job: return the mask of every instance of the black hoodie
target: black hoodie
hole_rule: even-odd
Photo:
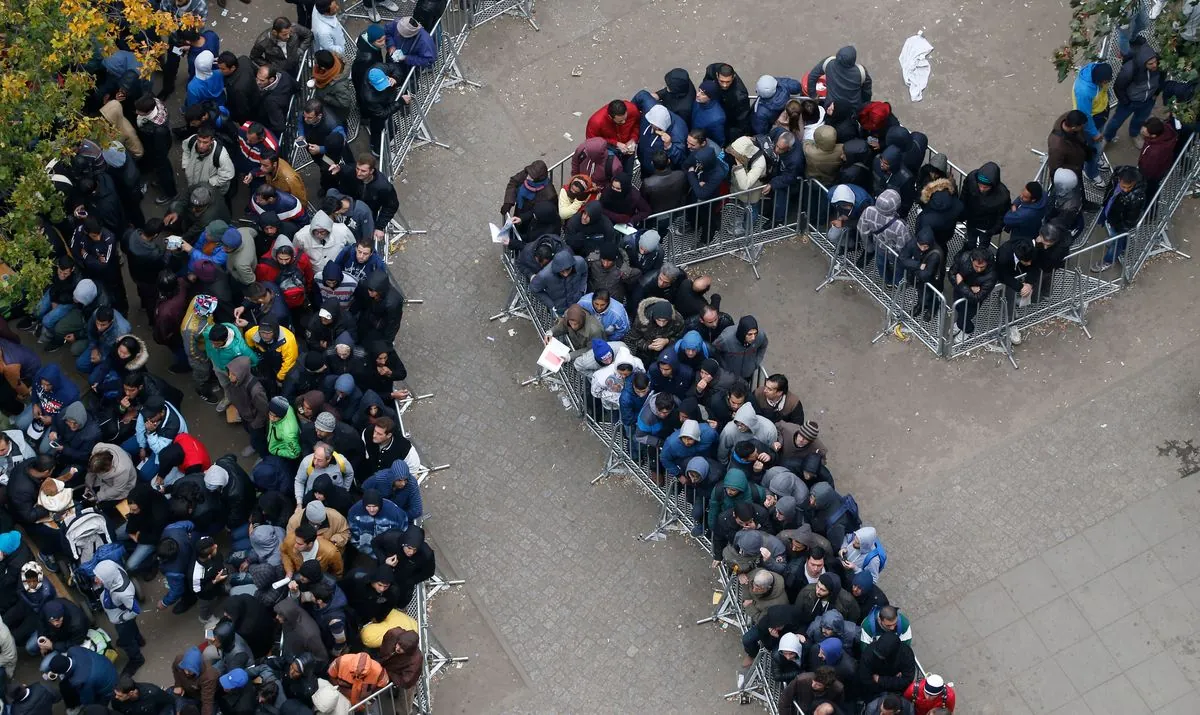
[[[674,68],[664,75],[665,88],[658,90],[659,103],[663,105],[690,124],[696,95],[696,90],[687,71],[681,68]]]
[[[964,207],[962,216],[967,222],[967,241],[964,248],[974,248],[990,242],[990,237],[999,234],[1003,228],[1003,220],[1006,213],[1010,210],[1012,202],[1008,188],[1002,183],[1000,167],[995,162],[987,162],[978,169],[968,174],[963,184],[961,197]],[[986,183],[992,187],[986,194],[980,190],[980,178],[986,179]]]
[[[402,319],[404,300],[400,292],[391,285],[386,271],[375,271],[357,286],[351,305],[351,313],[356,317],[357,339],[361,341],[372,337],[394,344]],[[367,291],[373,291],[381,295],[378,299],[371,297]]]

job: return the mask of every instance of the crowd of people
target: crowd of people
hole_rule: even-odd
[[[828,184],[834,222],[848,240],[885,238],[943,251],[965,202],[975,208],[966,217],[976,244],[964,254],[970,259],[994,261],[986,247],[1014,209],[994,163],[972,173],[962,199],[944,161],[925,163],[926,139],[900,127],[884,103],[872,101],[870,76],[850,46],[821,62],[802,81],[764,75],[757,80],[754,101],[732,65],[712,63],[697,88],[684,69],[672,69],[658,92],[639,91],[631,101],[614,100],[591,115],[563,186],[553,186],[545,162],[535,161],[509,179],[500,211],[515,226],[505,247],[529,293],[553,317],[547,336],[566,345],[573,368],[588,381],[587,412],[600,423],[621,423],[633,458],[669,495],[683,494],[691,508],[692,534],[711,539],[713,568],[723,565],[736,575],[735,595],[751,625],[742,639],[748,669],[764,649],[770,654],[782,713],[891,715],[954,712],[955,688],[936,674],[918,676],[908,618],[878,585],[888,557],[877,529],[862,523],[854,497],[836,490],[819,424],[807,418],[800,395],[784,373],[765,373],[768,334],[752,314],[736,319],[724,311],[709,276],[687,272],[666,259],[657,214],[727,193],[752,190],[760,215],[781,218],[806,177]],[[900,219],[917,200],[925,206],[917,240]],[[632,185],[633,162],[642,164],[641,187]],[[854,210],[841,214],[846,193]],[[813,87],[814,97],[793,98]]]
[[[403,431],[397,402],[408,399],[405,366],[394,348],[405,301],[377,250],[399,202],[395,189],[370,152],[352,152],[345,121],[356,105],[377,138],[389,113],[405,109],[396,87],[431,63],[437,50],[429,32],[445,10],[446,0],[418,2],[412,15],[367,25],[353,63],[347,63],[337,0],[297,4],[298,20],[278,17],[242,57],[209,28],[172,33],[158,92],[140,74],[129,36],[118,37],[117,50],[90,65],[96,88],[87,108],[111,122],[122,139],[110,144],[83,143],[72,158],[48,169],[65,205],[64,217],[42,222],[56,261],[48,289],[0,322],[0,506],[0,691],[9,713],[48,715],[59,700],[72,712],[337,715],[392,683],[402,710],[408,712],[424,668],[417,622],[406,613],[423,582],[435,573],[435,557],[421,527],[420,456]],[[174,658],[170,684],[138,681],[147,639],[139,625],[144,608],[184,614],[195,608],[204,638]],[[199,435],[196,413],[182,408],[192,394],[246,437],[240,455],[211,452],[221,435]],[[313,193],[287,159],[291,132],[318,166],[320,191]],[[18,650],[37,659],[43,682],[14,682]],[[205,0],[164,0],[161,9],[206,21]],[[312,51],[312,100],[301,102],[301,55]],[[187,69],[186,96],[180,108],[167,105],[182,64]],[[150,334],[133,331],[131,284]],[[146,216],[144,171],[162,215]],[[106,614],[115,636],[94,625],[88,611]],[[142,593],[160,576],[167,589],[156,598]],[[190,386],[151,368],[169,356],[169,370]]]
[[[1096,212],[1112,241],[1089,269],[1100,274],[1125,257],[1126,233],[1135,226],[1193,129],[1168,112],[1163,118],[1149,116],[1159,94],[1166,100],[1189,97],[1193,86],[1161,79],[1154,50],[1140,37],[1132,38],[1119,73],[1101,61],[1081,68],[1075,81],[1071,108],[1056,120],[1048,140],[1048,182],[1031,181],[1010,192],[997,163],[990,161],[957,178],[943,155],[930,152],[926,135],[903,127],[889,103],[873,98],[871,74],[857,62],[854,47],[844,47],[798,80],[765,74],[754,82],[755,97],[729,63],[709,64],[698,86],[683,68],[670,70],[658,92],[638,91],[630,101],[615,99],[591,115],[562,186],[552,186],[546,162],[535,161],[510,178],[500,209],[516,227],[507,244],[535,296],[560,316],[585,293],[604,291],[616,306],[608,310],[642,319],[648,285],[663,262],[661,244],[666,231],[696,232],[701,243],[711,240],[721,211],[731,205],[771,226],[806,211],[808,220],[824,226],[837,254],[865,269],[873,265],[878,279],[893,289],[906,283],[917,290],[912,316],[933,321],[938,293],[954,306],[952,340],[962,343],[976,333],[975,316],[996,289],[1011,311],[1048,297],[1054,276],[1085,231],[1085,212]],[[1103,150],[1127,120],[1139,161],[1102,172]],[[814,204],[814,181],[827,188],[827,203]],[[1100,201],[1085,198],[1084,181],[1097,185]],[[1108,104],[1110,83],[1118,102],[1110,121]],[[1015,345],[1022,337],[1014,326],[1008,335]]]

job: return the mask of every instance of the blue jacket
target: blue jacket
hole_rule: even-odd
[[[1073,108],[1083,112],[1087,118],[1087,122],[1084,128],[1084,136],[1089,140],[1101,131],[1096,127],[1093,116],[1108,110],[1108,91],[1102,93],[1099,86],[1092,79],[1092,71],[1099,63],[1094,62],[1086,65],[1079,70],[1072,89],[1073,95]]]
[[[1043,194],[1041,199],[1032,203],[1026,204],[1019,201],[1014,201],[1015,211],[1010,211],[1006,213],[1003,219],[1004,226],[1011,234],[1013,238],[1023,238],[1034,239],[1038,235],[1046,213],[1047,205],[1047,195]]]
[[[436,58],[437,50],[435,43],[429,34],[424,28],[418,29],[417,34],[410,38],[401,37],[397,30],[396,21],[385,24],[385,33],[388,59],[394,50],[399,49],[406,55],[402,61],[410,67],[425,67],[433,64]]]
[[[205,229],[196,240],[189,256],[188,271],[194,271],[197,264],[205,259],[219,266],[223,267],[227,265],[227,253],[219,237],[215,240],[216,246],[211,254],[205,254],[204,249],[210,241],[209,232]]]
[[[798,186],[804,181],[806,170],[806,162],[802,146],[797,142],[791,150],[784,154],[779,155],[778,171],[769,181],[773,192],[785,192],[794,186]],[[769,136],[773,142],[784,132],[789,131],[783,127],[776,127],[770,131]]]
[[[76,385],[62,374],[61,369],[55,364],[51,363],[43,366],[33,377],[31,402],[38,404],[43,413],[51,416],[56,415],[68,405],[80,399],[79,391]],[[45,380],[53,387],[48,391],[44,391],[41,386],[41,380]]]
[[[372,542],[375,537],[391,529],[398,529],[402,531],[407,528],[409,521],[407,514],[403,511],[390,499],[384,498],[379,513],[373,517],[368,513],[362,500],[358,501],[350,508],[348,518],[352,541],[357,545],[359,550],[369,555],[372,553]],[[410,480],[414,485],[416,480]]]
[[[628,430],[632,430],[637,424],[639,415],[648,397],[649,393],[645,396],[638,396],[634,390],[632,375],[625,381],[619,403],[622,423]]]
[[[220,73],[215,72],[206,79],[202,79],[193,76],[186,85],[186,94],[184,106],[189,107],[210,100],[219,106],[225,106],[227,102],[223,77]]]
[[[648,372],[651,390],[655,392],[664,392],[674,395],[680,399],[687,398],[693,384],[694,371],[689,367],[681,363],[673,350],[662,350],[657,361],[649,367]],[[661,370],[661,365],[664,361],[672,367],[672,375],[668,377],[664,376]]]
[[[76,692],[80,705],[102,704],[107,705],[112,697],[113,690],[117,682],[117,672],[111,661],[102,654],[79,646],[73,646],[67,650],[66,655],[71,659],[72,665],[65,682]]]
[[[653,156],[656,152],[665,150],[672,166],[679,169],[687,152],[686,143],[688,128],[686,122],[672,111],[670,114],[671,122],[667,130],[672,144],[668,150],[645,117],[647,111],[659,103],[645,90],[641,90],[633,97],[632,101],[641,113],[638,143],[638,156],[643,166],[653,166]]]
[[[710,146],[705,146],[694,152],[695,170],[691,170],[692,166],[684,166],[692,194],[696,201],[704,201],[715,198],[719,193],[723,183],[728,175],[728,170],[717,158],[716,151]]]
[[[608,340],[615,341],[621,340],[629,330],[630,326],[628,315],[623,304],[610,298],[608,309],[602,314],[596,314],[592,305],[593,293],[588,293],[578,301],[578,305],[590,314],[595,315],[601,322]]]
[[[190,521],[184,520],[170,523],[163,529],[162,538],[174,540],[179,547],[175,557],[169,561],[160,563],[161,571],[168,572],[189,573],[194,556],[192,541],[192,533],[195,525]]]
[[[364,492],[368,489],[376,489],[385,500],[389,500],[405,513],[409,522],[414,522],[423,514],[423,505],[419,486],[403,459],[396,459],[389,468],[380,470],[365,481],[362,485]],[[398,492],[393,489],[393,482],[402,478],[407,480],[406,485],[402,491]]]
[[[726,146],[725,127],[726,116],[723,108],[717,98],[711,98],[708,102],[702,103],[698,101],[693,103],[691,121],[691,129],[705,129],[707,137],[722,147]]]
[[[125,317],[118,311],[114,310],[114,316],[111,326],[102,334],[98,333],[95,327],[95,320],[88,321],[87,334],[88,342],[85,351],[98,348],[101,354],[102,360],[107,360],[112,354],[119,338],[132,332],[130,325]]]
[[[368,275],[378,270],[386,270],[386,265],[377,253],[372,253],[365,264],[358,264],[356,257],[356,244],[352,244],[343,248],[335,260],[345,274],[352,276],[360,282]]]
[[[673,477],[678,476],[693,457],[701,457],[711,454],[719,436],[717,432],[706,423],[699,423],[700,433],[700,438],[693,446],[688,447],[683,444],[680,437],[680,430],[676,430],[668,437],[663,446],[660,455],[660,462],[665,468],[668,475]]]
[[[757,98],[754,103],[752,122],[752,127],[755,134],[766,134],[774,124],[792,95],[798,95],[803,93],[800,83],[796,80],[788,77],[776,76],[777,87],[775,93],[769,98]]]

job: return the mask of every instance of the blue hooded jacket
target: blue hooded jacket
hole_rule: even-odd
[[[375,537],[391,529],[405,530],[409,523],[408,515],[389,499],[382,497],[378,491],[369,488],[364,490],[364,499],[360,500],[351,507],[347,516],[352,540],[360,549],[369,555],[373,552],[371,545]],[[380,511],[372,517],[366,510],[365,499],[372,493],[380,499]],[[389,483],[392,476],[388,473]],[[416,483],[411,478],[409,483]]]
[[[631,431],[638,424],[638,417],[650,393],[645,396],[638,396],[634,390],[632,375],[625,382],[619,402],[622,424]]]
[[[643,166],[653,166],[653,155],[659,151],[665,151],[673,167],[678,168],[687,152],[686,143],[688,128],[686,122],[676,114],[668,110],[670,121],[667,132],[671,140],[671,148],[666,148],[662,140],[656,133],[646,117],[647,112],[660,104],[645,90],[641,90],[631,99],[641,113],[638,142],[638,156]]]
[[[698,356],[695,360],[700,362],[710,357],[710,346],[703,340],[698,331],[692,330],[688,330],[680,339],[675,342],[672,351],[676,357],[681,363],[685,363],[686,357],[682,351],[686,349],[695,350],[699,351]]]
[[[80,398],[79,390],[74,383],[63,375],[59,367],[52,363],[43,366],[34,376],[32,383],[32,400],[36,402],[43,413],[49,415],[55,415],[67,406]],[[41,385],[42,380],[47,381],[51,386],[50,390],[44,390]]]
[[[77,695],[81,705],[107,704],[111,698],[118,676],[115,667],[104,655],[79,646],[73,646],[67,650],[66,655],[71,659],[72,668],[65,678]]]
[[[755,134],[766,134],[774,124],[792,95],[799,95],[804,93],[798,80],[787,77],[780,76],[774,78],[777,84],[775,93],[767,98],[759,97],[755,100],[752,119],[752,127]]]
[[[588,293],[578,301],[578,305],[590,314],[595,315],[600,321],[605,331],[607,339],[613,341],[620,341],[630,329],[628,313],[622,303],[610,297],[609,306],[603,315],[597,315],[594,310],[592,304],[593,293]]]
[[[173,522],[166,526],[162,533],[162,538],[168,538],[177,543],[178,549],[176,556],[169,561],[163,562],[159,565],[163,572],[182,573],[187,574],[194,557],[194,551],[192,543],[192,533],[195,525],[190,521],[184,520]]]
[[[1095,114],[1104,113],[1108,108],[1108,91],[1102,93],[1099,86],[1093,79],[1093,71],[1100,63],[1094,62],[1086,65],[1080,69],[1073,85],[1073,108],[1083,112],[1087,119],[1083,132],[1086,139],[1096,136],[1101,131],[1096,126],[1093,118]]]
[[[704,465],[702,476],[707,476],[708,466],[703,457],[712,452],[719,435],[713,428],[706,423],[699,423],[700,437],[696,443],[689,447],[682,443],[679,429],[670,435],[664,443],[660,456],[660,462],[665,468],[668,475],[673,477],[677,476],[696,459],[703,461]]]
[[[681,399],[688,396],[693,384],[693,369],[681,363],[673,350],[664,350],[659,355],[658,359],[648,370],[651,390],[655,392],[665,392],[676,396]],[[671,377],[664,376],[661,369],[662,364],[668,364],[672,369]]]
[[[389,468],[378,471],[363,483],[364,492],[371,489],[376,489],[385,500],[389,500],[405,513],[409,522],[414,522],[423,514],[423,504],[417,479],[413,477],[406,462],[402,459],[396,459]],[[406,479],[406,485],[404,489],[398,492],[393,489],[393,482],[400,479]]]
[[[1039,233],[1046,214],[1048,197],[1044,191],[1042,197],[1037,201],[1030,203],[1023,203],[1019,199],[1013,203],[1017,210],[1005,213],[1003,221],[1005,228],[1009,230],[1013,238],[1027,238],[1033,240]]]
[[[705,130],[706,136],[720,146],[726,146],[725,121],[726,117],[723,107],[716,97],[710,97],[709,101],[703,103],[696,101],[692,105],[691,128]]]
[[[727,169],[717,158],[716,152],[712,146],[705,146],[694,152],[695,170],[688,170],[686,174],[692,193],[696,201],[705,201],[714,198],[719,195],[723,183],[728,175]],[[691,169],[690,165],[684,169]]]

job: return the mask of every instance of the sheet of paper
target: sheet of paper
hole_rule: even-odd
[[[614,229],[623,235],[631,235],[637,233],[637,229],[626,224],[620,223],[614,225]]]
[[[512,240],[515,226],[512,220],[512,214],[506,215],[506,220],[502,227],[489,222],[489,228],[493,243],[503,244],[506,245]]]
[[[550,338],[538,359],[537,364],[550,372],[557,373],[570,355],[570,348],[555,338]]]

